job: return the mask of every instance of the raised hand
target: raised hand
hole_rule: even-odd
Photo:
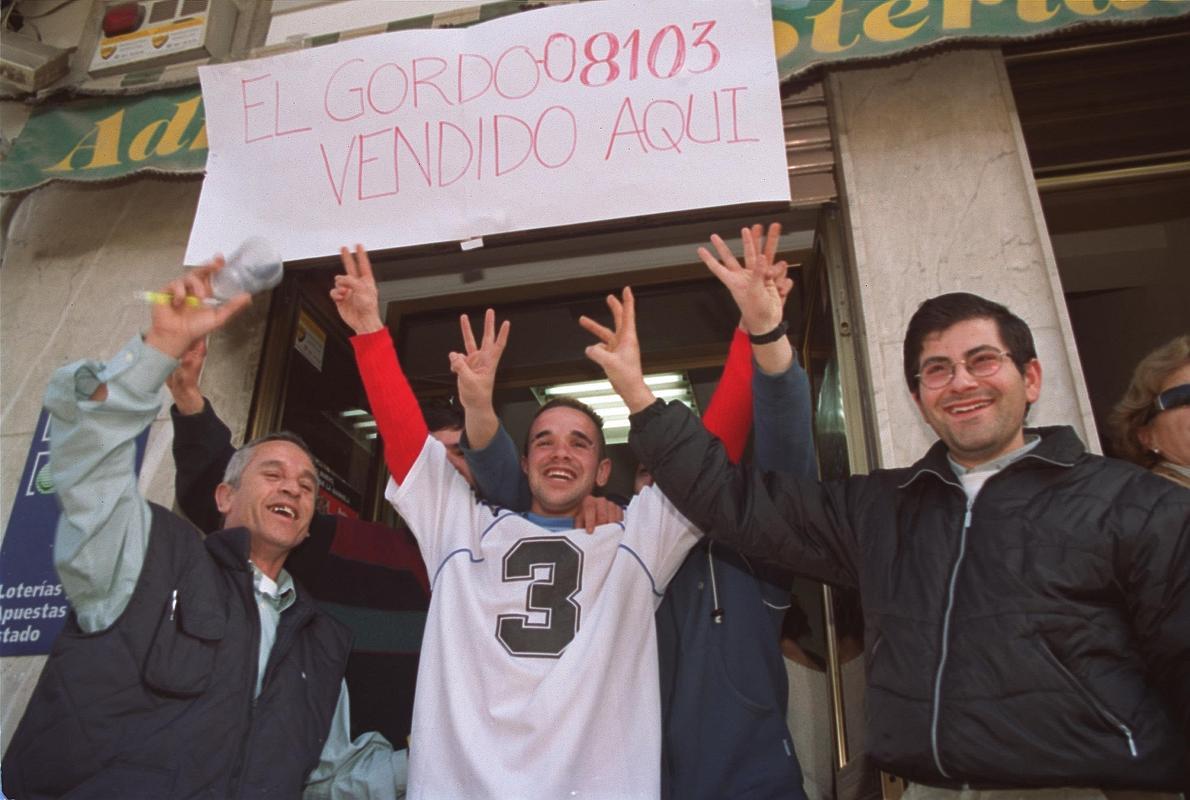
[[[608,295],[607,304],[612,313],[614,330],[606,327],[583,315],[579,320],[580,326],[597,337],[599,342],[586,348],[585,354],[603,369],[614,389],[625,402],[631,412],[636,412],[648,406],[656,399],[644,382],[635,322],[634,298],[630,288],[625,287],[622,294],[622,301],[613,295]]]
[[[721,237],[714,234],[710,240],[718,255],[717,259],[706,247],[700,247],[697,252],[704,263],[728,289],[741,312],[745,329],[752,334],[763,334],[775,328],[782,321],[784,300],[792,286],[792,281],[786,277],[787,265],[783,261],[773,265],[780,233],[780,225],[774,222],[762,242],[758,232],[759,226],[741,229],[744,252],[744,265],[741,265]]]
[[[489,308],[485,314],[482,342],[477,346],[468,315],[460,315],[460,324],[464,348],[464,353],[450,352],[449,357],[451,369],[457,376],[458,396],[465,413],[465,428],[469,445],[475,449],[484,449],[499,431],[499,422],[492,401],[496,373],[500,359],[506,346],[511,322],[504,320],[497,335],[494,310]]]
[[[781,230],[781,223],[771,223],[766,233],[764,226],[758,223],[752,225],[750,229],[754,240],[759,243],[758,247],[765,261],[770,265],[769,270],[776,284],[778,292],[784,304],[794,285],[794,281],[788,277],[788,263],[784,261],[775,261]]]
[[[179,365],[166,380],[166,384],[180,413],[184,415],[192,415],[201,412],[204,406],[204,400],[198,385],[201,372],[207,351],[206,338],[199,338],[182,354]]]
[[[340,254],[345,273],[335,276],[335,286],[330,292],[330,296],[344,322],[357,334],[371,333],[384,328],[379,311],[378,292],[367,252],[363,245],[357,243],[354,252],[345,247],[341,247]]]
[[[188,296],[203,300],[212,297],[211,276],[223,267],[223,257],[216,257],[212,263],[188,271],[162,288],[159,293],[169,296],[169,301],[152,305],[151,327],[145,335],[145,342],[171,357],[180,358],[194,342],[220,327],[251,303],[251,297],[247,292],[236,295],[222,304],[214,307],[186,301]]]
[[[459,316],[464,348],[464,353],[450,352],[449,357],[451,369],[457,376],[459,400],[466,412],[489,408],[492,403],[492,397],[498,364],[506,346],[511,323],[506,319],[501,325],[497,334],[495,323],[495,311],[489,308],[485,314],[481,344],[477,346],[470,321],[466,314]]]

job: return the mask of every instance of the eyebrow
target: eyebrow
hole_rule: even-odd
[[[1001,349],[991,344],[980,344],[966,351],[962,354],[964,360],[979,352],[987,350],[992,350],[999,351]],[[945,356],[933,356],[925,359],[921,362],[923,366],[928,363],[945,362],[952,360]]]
[[[259,463],[260,469],[273,468],[282,468],[285,466],[284,462],[278,459],[270,459]],[[298,478],[303,478],[312,481],[316,486],[318,482],[317,477],[311,470],[302,470]]]
[[[589,436],[582,431],[577,429],[571,431],[569,435],[579,438],[590,444],[594,444],[594,439]],[[538,432],[531,437],[531,441],[537,441],[543,437],[555,435],[553,431],[547,429]]]

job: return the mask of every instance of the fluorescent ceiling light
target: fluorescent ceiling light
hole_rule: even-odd
[[[603,431],[607,444],[620,444],[627,441],[630,425],[629,418],[630,412],[607,380],[599,380],[568,383],[542,387],[533,387],[532,391],[541,405],[560,396],[567,396],[581,401],[589,406],[604,420]],[[698,413],[689,380],[683,372],[670,372],[646,375],[644,380],[657,398],[680,401]]]

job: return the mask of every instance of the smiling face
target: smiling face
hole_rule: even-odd
[[[216,502],[220,512],[224,514],[226,527],[246,527],[251,535],[251,559],[267,574],[271,574],[266,565],[275,562],[278,568],[285,555],[307,537],[314,511],[317,488],[317,478],[312,460],[299,446],[287,441],[266,441],[255,446],[235,486],[223,482],[216,489]]]
[[[1183,466],[1190,466],[1190,406],[1180,406],[1156,413],[1148,423],[1138,429],[1137,435],[1146,448],[1157,453],[1160,459]],[[1190,364],[1186,364],[1168,375],[1159,387],[1159,392],[1163,392],[1176,386],[1190,384]]]
[[[1040,365],[1036,359],[1028,361],[1022,373],[1010,359],[1005,358],[996,374],[985,377],[974,377],[961,365],[956,366],[953,379],[943,388],[931,389],[919,383],[914,397],[924,419],[947,446],[953,460],[970,468],[994,459],[1024,445],[1023,426],[1027,405],[1036,401],[1040,395],[1041,376]],[[917,369],[931,359],[945,359],[955,363],[968,359],[983,349],[1008,350],[1001,338],[995,321],[989,318],[975,318],[959,322],[940,332],[929,334],[923,340]]]
[[[526,454],[522,460],[522,467],[527,476],[532,496],[531,511],[544,516],[574,516],[582,500],[592,493],[594,487],[605,485],[610,474],[611,461],[600,457],[598,432],[592,419],[581,411],[565,406],[557,406],[541,412],[532,423],[528,436]]]

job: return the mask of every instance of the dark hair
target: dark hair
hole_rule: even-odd
[[[465,426],[465,419],[464,412],[448,398],[427,401],[422,407],[423,416],[428,429],[431,433],[443,430],[462,430]]]
[[[315,459],[308,446],[300,436],[288,431],[281,431],[259,437],[245,444],[234,453],[227,465],[224,473],[223,482],[235,488],[239,487],[243,472],[250,460],[255,449],[265,443],[277,441],[285,442],[295,445],[303,451],[314,465]]]
[[[603,429],[603,420],[590,406],[574,398],[564,395],[553,398],[542,405],[534,414],[530,422],[530,431],[533,424],[539,416],[548,410],[559,407],[571,408],[581,412],[590,418],[595,426],[597,437],[597,459],[602,460],[606,454],[606,444]],[[523,448],[523,454],[527,456],[529,447],[529,439],[527,435]]]
[[[1018,370],[1023,374],[1026,365],[1036,358],[1035,344],[1028,325],[1002,305],[970,293],[956,292],[936,296],[923,302],[910,320],[903,345],[903,368],[909,390],[916,397],[919,393],[917,374],[924,340],[927,336],[944,331],[958,323],[973,319],[989,319],[995,322],[1001,340]]]

